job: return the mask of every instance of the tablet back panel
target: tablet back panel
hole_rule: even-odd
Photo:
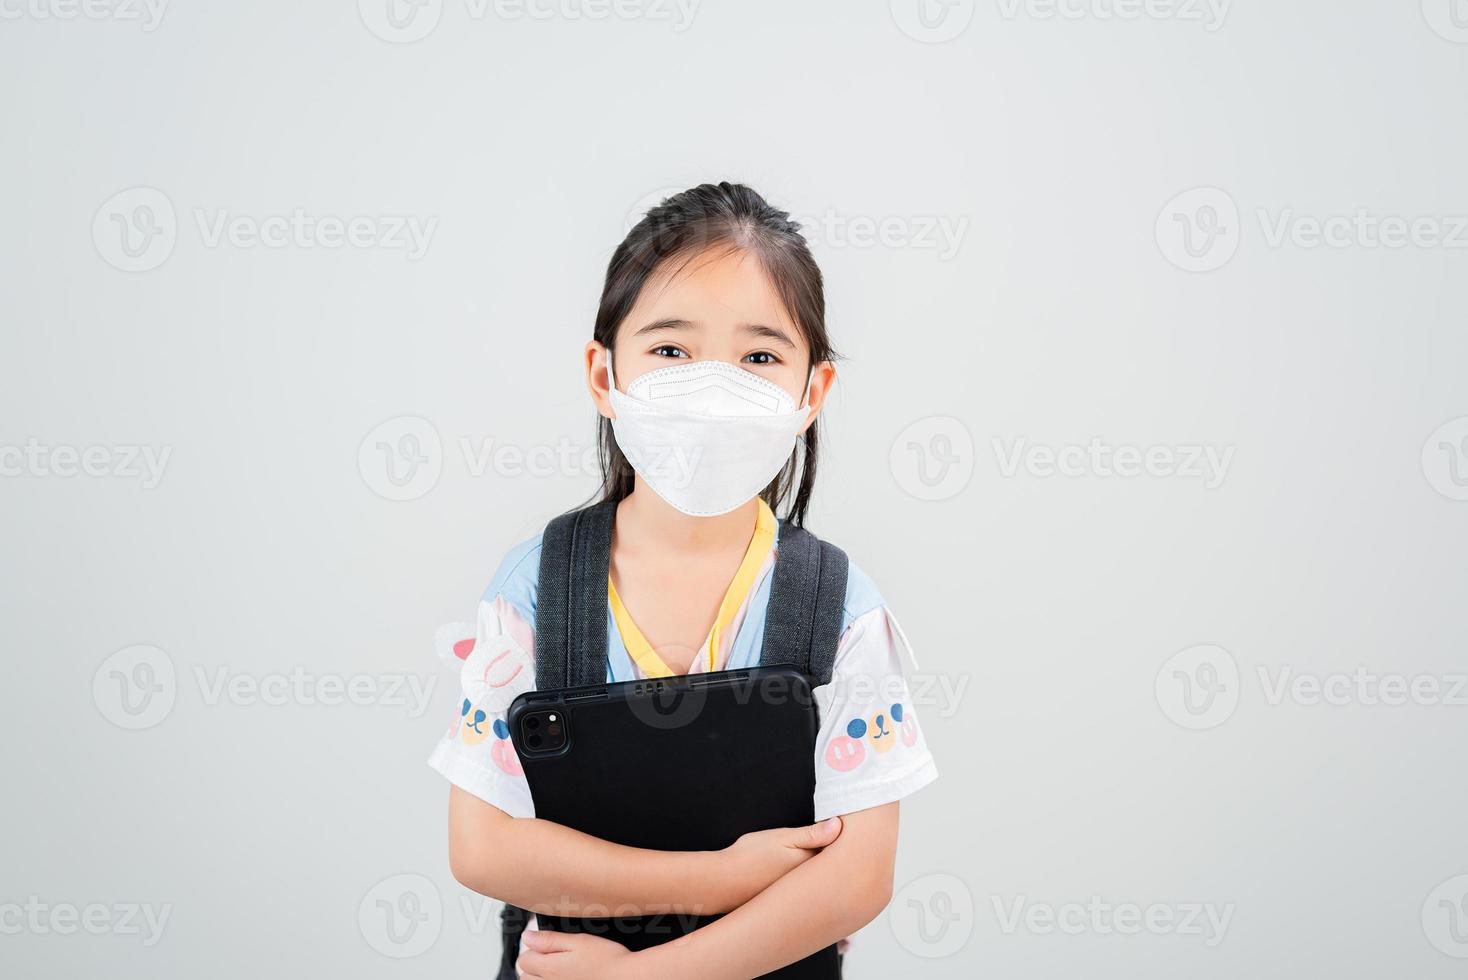
[[[514,702],[506,719],[535,803],[536,815],[614,843],[659,850],[714,850],[726,847],[744,833],[813,822],[814,748],[817,726],[809,679],[793,668],[758,668],[525,694]],[[571,932],[597,932],[636,950],[668,941],[714,918],[671,915],[609,919],[539,918],[542,927]],[[570,740],[563,750],[549,755],[529,748],[525,720],[554,708],[567,726]],[[839,975],[835,946],[768,976],[785,980],[831,980]]]

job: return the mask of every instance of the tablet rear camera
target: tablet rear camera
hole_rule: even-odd
[[[554,752],[564,748],[567,743],[568,724],[562,712],[557,710],[526,713],[521,722],[521,730],[524,744],[529,750],[537,752]]]

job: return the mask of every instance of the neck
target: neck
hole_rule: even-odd
[[[621,542],[636,541],[638,551],[645,547],[689,553],[718,553],[747,547],[754,532],[758,514],[759,500],[755,498],[731,512],[714,517],[691,517],[675,509],[649,488],[637,477],[633,492],[618,504],[616,519],[616,533]]]

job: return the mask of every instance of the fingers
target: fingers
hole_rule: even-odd
[[[806,849],[818,849],[830,845],[839,837],[842,827],[842,823],[840,817],[833,817],[819,823],[796,829],[793,845]]]
[[[548,970],[549,962],[553,959],[553,955],[522,950],[516,962],[516,969],[519,976],[523,978],[543,978],[549,976]]]
[[[521,941],[522,948],[542,954],[548,954],[571,950],[579,936],[573,934],[539,929],[528,931],[522,934]]]

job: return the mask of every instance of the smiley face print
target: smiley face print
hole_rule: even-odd
[[[897,741],[897,725],[901,724],[903,709],[899,702],[890,706],[890,710],[877,712],[865,719],[854,719],[847,725],[847,736],[853,739],[865,739],[876,753],[883,754],[891,750]]]
[[[487,715],[485,711],[473,705],[469,699],[463,699],[460,710],[461,720],[458,732],[460,739],[467,745],[473,746],[481,744],[490,737],[491,731]]]
[[[876,711],[866,717],[853,719],[847,724],[844,735],[835,736],[826,747],[825,760],[829,767],[840,772],[851,771],[860,766],[868,756],[868,748],[877,755],[887,754],[900,741],[904,746],[911,747],[917,742],[916,722],[911,713],[906,711],[901,703],[893,703],[885,709]]]

